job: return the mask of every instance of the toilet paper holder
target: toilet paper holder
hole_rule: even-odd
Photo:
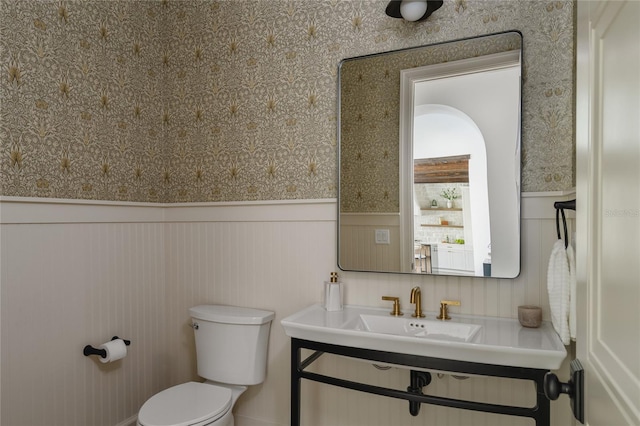
[[[105,349],[99,349],[94,347],[90,345],[86,345],[83,350],[83,352],[84,356],[97,355],[98,355],[102,358],[106,358],[107,354]],[[122,339],[126,346],[130,345],[131,341],[129,340]],[[118,336],[113,336],[111,340],[115,340],[120,339]]]

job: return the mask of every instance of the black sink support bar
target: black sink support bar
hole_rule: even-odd
[[[304,370],[305,369],[311,364],[317,360],[322,354],[323,356],[323,352],[317,351],[312,354],[306,359],[302,362],[300,364],[300,370]]]
[[[550,402],[543,392],[544,377],[548,370],[475,363],[414,355],[395,353],[336,345],[291,338],[291,426],[300,426],[300,380],[304,379],[363,392],[406,400],[416,405],[427,404],[478,411],[531,418],[535,420],[536,426],[550,426]],[[355,382],[310,372],[304,370],[323,353],[327,353],[379,362],[454,373],[461,373],[518,379],[535,381],[536,389],[536,405],[532,407],[517,407],[425,395],[420,392],[404,391]],[[301,362],[301,349],[308,349],[316,352]],[[426,379],[416,377],[416,386],[412,383],[409,389],[414,388]]]

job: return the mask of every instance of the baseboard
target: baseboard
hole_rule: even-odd
[[[258,419],[250,417],[234,414],[235,422],[235,426],[287,426],[287,423],[276,423],[261,419]]]
[[[235,421],[235,426],[287,426],[286,424],[276,423],[261,419],[258,419],[246,416],[234,415]],[[114,426],[136,426],[137,420],[137,414],[127,419],[122,421]]]
[[[137,420],[137,415],[134,415],[125,420],[122,421],[115,425],[116,426],[136,426]]]

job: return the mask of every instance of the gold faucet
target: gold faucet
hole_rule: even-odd
[[[416,287],[412,288],[410,295],[410,303],[415,304],[415,313],[411,315],[413,316],[411,317],[420,318],[424,317],[426,316],[422,313],[421,300],[421,291],[420,287],[416,286]]]
[[[399,297],[386,296],[382,296],[382,300],[393,301],[394,305],[393,304],[393,309],[390,314],[390,315],[397,316],[402,316],[403,314],[400,309]]]
[[[451,319],[449,315],[448,314],[448,306],[460,306],[460,301],[450,300],[441,300],[440,305],[440,314],[437,318],[437,319],[442,320],[449,320]]]

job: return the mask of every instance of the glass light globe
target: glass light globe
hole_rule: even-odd
[[[402,0],[400,7],[400,12],[403,18],[408,21],[416,21],[420,19],[426,13],[427,7],[427,2],[424,0]]]

